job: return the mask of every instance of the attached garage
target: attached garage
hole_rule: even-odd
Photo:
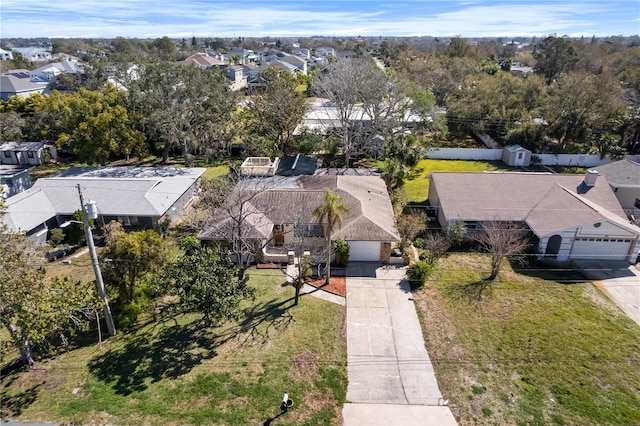
[[[573,259],[596,259],[619,260],[627,260],[632,248],[631,246],[634,240],[621,238],[576,238],[573,243],[572,249],[569,257]]]
[[[348,241],[349,247],[349,261],[363,261],[380,262],[380,253],[381,243],[378,241]]]

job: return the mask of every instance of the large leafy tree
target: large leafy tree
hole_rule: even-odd
[[[536,59],[535,72],[539,74],[543,75],[548,84],[561,74],[569,71],[573,69],[579,60],[578,54],[570,41],[557,37],[549,36],[540,43],[535,46],[533,52],[533,57]]]
[[[142,278],[148,274],[156,272],[168,261],[170,253],[168,244],[158,233],[152,230],[139,231],[126,233],[121,231],[121,225],[113,222],[107,233],[107,244],[105,250],[100,254],[101,264],[105,282],[109,285],[117,286],[120,299],[125,304],[135,303],[136,288]]]
[[[126,103],[126,93],[109,84],[105,88],[99,91],[92,91],[81,88],[76,94],[62,94],[57,92],[45,97],[38,109],[45,117],[46,124],[43,131],[46,136],[55,140],[59,146],[66,145],[77,155],[79,160],[90,163],[99,162],[103,166],[112,155],[143,155],[146,150],[145,135],[136,129],[136,115],[129,112]]]
[[[163,145],[163,161],[167,162],[172,149],[180,150],[185,157],[185,164],[189,164],[194,155],[213,155],[220,150],[230,148],[237,130],[235,122],[236,95],[226,89],[224,76],[216,70],[204,70],[199,67],[162,63],[142,67],[128,83],[129,97],[134,109],[143,113],[142,125],[149,139]]]
[[[404,80],[393,73],[386,73],[369,60],[358,58],[353,59],[343,59],[329,65],[325,71],[312,80],[312,89],[317,96],[330,99],[332,110],[323,111],[319,109],[318,113],[326,115],[334,133],[338,137],[340,149],[345,158],[345,162],[347,166],[353,156],[369,153],[373,148],[373,137],[379,135],[385,138],[393,138],[394,134],[406,128],[408,114],[412,107],[423,106],[423,102],[417,102],[410,97],[418,92]]]
[[[306,111],[306,104],[304,96],[296,90],[298,83],[294,76],[288,71],[276,69],[272,67],[260,75],[261,84],[254,92],[247,105],[247,109],[256,133],[271,142],[277,152],[286,154],[290,153],[294,135],[294,131],[303,118]]]
[[[179,297],[178,303],[185,312],[201,313],[207,326],[216,326],[226,320],[238,320],[241,316],[240,303],[253,296],[253,289],[248,286],[248,277],[239,278],[236,267],[225,252],[219,252],[209,247],[204,246],[194,237],[187,237],[178,244],[184,253],[176,261],[170,264],[164,269],[161,279],[161,285],[171,293]]]
[[[541,79],[535,76],[525,79],[513,76],[507,73],[500,72],[494,75],[484,74],[474,75],[449,97],[447,103],[447,122],[450,129],[465,134],[470,132],[487,133],[496,138],[504,140],[511,129],[531,122],[542,104],[545,86]]]
[[[325,276],[326,282],[328,284],[330,280],[330,268],[332,251],[331,248],[331,239],[333,231],[336,226],[341,227],[343,218],[341,214],[348,214],[349,210],[347,206],[343,204],[339,195],[333,193],[328,189],[324,188],[325,202],[321,205],[315,208],[312,214],[315,219],[320,223],[324,230],[327,247],[326,278]]]
[[[598,76],[586,73],[568,73],[560,76],[549,88],[549,95],[545,101],[543,109],[544,118],[549,124],[551,135],[555,137],[560,145],[564,147],[570,142],[585,143],[594,130],[610,128],[616,124],[612,121],[618,117],[622,108],[622,93],[618,84],[605,76]]]
[[[68,334],[78,327],[85,325],[89,314],[96,305],[95,295],[90,287],[70,280],[56,278],[52,280],[46,279],[42,268],[43,254],[25,234],[11,232],[0,219],[0,303],[0,321],[10,335],[14,345],[20,352],[21,360],[27,365],[34,366],[34,348],[38,345],[43,349],[48,347],[52,337],[66,342]]]

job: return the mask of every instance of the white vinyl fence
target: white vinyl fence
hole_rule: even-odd
[[[476,160],[493,161],[502,159],[502,149],[464,148],[437,148],[426,152],[425,158],[438,159],[461,160]],[[537,154],[533,153],[532,156],[540,159],[539,165],[556,166],[593,167],[612,162],[612,160],[608,158],[601,159],[599,155],[585,154]]]

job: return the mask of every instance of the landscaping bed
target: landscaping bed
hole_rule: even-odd
[[[315,278],[311,277],[306,279],[305,282],[310,285],[319,289],[344,297],[346,297],[346,277],[332,276],[330,280],[329,284],[325,284],[325,278]]]

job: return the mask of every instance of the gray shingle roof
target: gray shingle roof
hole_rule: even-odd
[[[606,217],[628,225],[626,216],[603,175],[598,177],[594,187],[586,187],[583,182],[584,177],[580,175],[498,172],[496,173],[432,173],[430,184],[434,185],[446,220],[488,221],[493,220],[516,221],[526,221],[538,236],[599,220]]]
[[[599,173],[605,176],[607,180],[612,186],[617,188],[624,187],[640,187],[640,163],[632,161],[628,159],[618,161],[599,166],[595,168]]]

